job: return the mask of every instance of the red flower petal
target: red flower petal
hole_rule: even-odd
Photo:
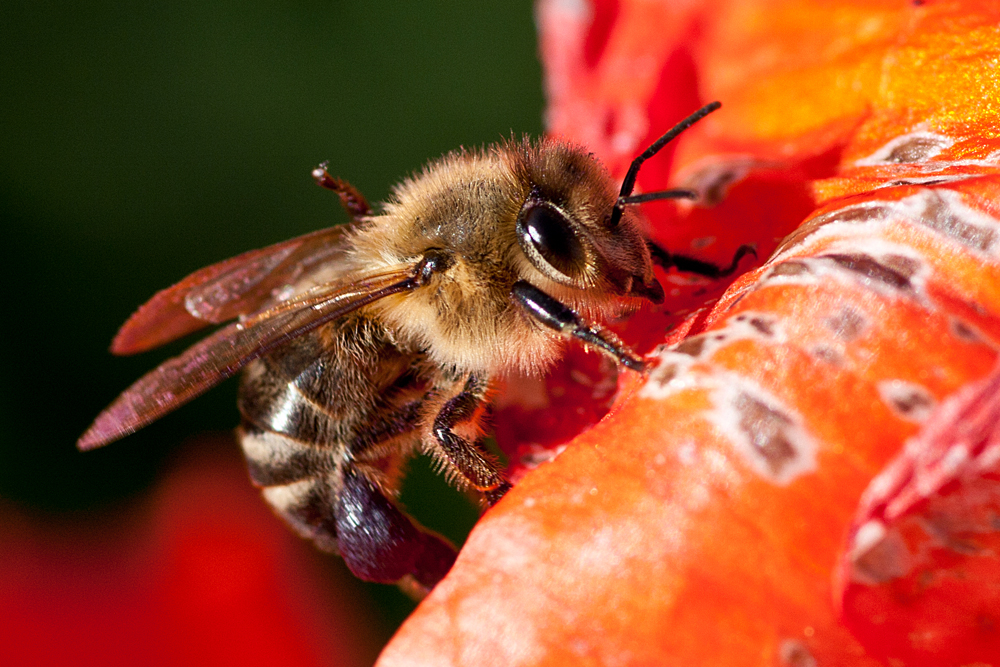
[[[963,664],[1000,656],[997,629],[1000,625],[1000,580],[997,576],[1000,542],[1000,366],[985,380],[968,385],[934,410],[917,436],[911,439],[899,455],[868,486],[853,525],[849,547],[841,565],[839,591],[846,623],[876,655],[907,660],[907,664]]]
[[[0,540],[0,663],[7,665],[245,665],[361,665],[370,661],[375,640],[360,610],[348,612],[317,592],[334,586],[346,600],[352,597],[350,583],[323,573],[319,560],[268,511],[246,479],[246,472],[229,436],[221,442],[207,437],[192,445],[200,454],[186,459],[160,484],[144,512],[92,521],[81,529],[80,524],[38,525],[5,508]]]
[[[981,475],[967,489],[942,486],[892,524],[910,552],[923,554],[918,567],[875,586],[857,582],[858,538],[846,538],[866,516],[864,490],[922,429],[954,431],[932,406],[960,402],[995,365],[1000,334],[1000,188],[995,102],[1000,96],[994,64],[1000,45],[1000,10],[985,2],[614,2],[591,4],[549,0],[539,6],[552,132],[586,145],[618,172],[654,137],[702,102],[720,98],[725,107],[681,138],[672,166],[667,155],[643,170],[639,184],[646,191],[689,182],[720,198],[715,206],[646,205],[651,234],[672,250],[725,264],[742,243],[756,243],[767,264],[737,280],[717,304],[666,335],[678,312],[700,306],[710,287],[676,274],[663,276],[674,315],[647,311],[628,324],[625,335],[645,350],[658,341],[676,344],[656,352],[656,367],[643,384],[630,377],[612,414],[574,439],[556,459],[531,471],[476,527],[451,573],[424,602],[385,651],[380,664],[665,664],[772,665],[961,664],[1000,662],[1000,633],[993,608],[1000,574],[992,496],[975,495],[995,478]],[[554,443],[590,420],[539,427],[570,371],[524,398],[517,397],[520,436]],[[919,524],[938,508],[959,512],[951,527],[976,526],[976,555],[940,547]],[[835,584],[834,570],[845,558],[852,569]],[[924,571],[942,585],[920,588]]]

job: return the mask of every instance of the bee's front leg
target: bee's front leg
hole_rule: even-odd
[[[643,372],[645,368],[644,362],[611,332],[595,324],[586,322],[572,309],[528,282],[522,280],[514,284],[511,297],[528,315],[543,325],[558,332],[567,337],[575,338],[596,349],[610,356],[618,363],[632,370]]]
[[[738,267],[740,261],[745,255],[752,254],[755,258],[757,255],[754,246],[747,244],[741,245],[737,250],[730,265],[726,267],[720,267],[700,259],[671,253],[659,245],[651,241],[646,241],[651,257],[654,263],[666,269],[674,266],[678,271],[702,276],[715,280],[728,276],[734,273]]]
[[[479,442],[481,438],[477,421],[481,415],[489,385],[488,380],[472,373],[466,380],[462,390],[443,404],[434,419],[431,430],[433,438],[432,451],[447,466],[456,471],[472,487],[483,493],[489,505],[495,504],[511,487],[504,477],[496,460],[481,448]],[[457,434],[454,429],[464,423],[470,423],[474,432],[472,439]]]

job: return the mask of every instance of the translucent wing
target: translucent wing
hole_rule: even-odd
[[[314,232],[261,249],[253,250],[194,272],[176,284],[159,292],[135,312],[122,327],[112,342],[111,351],[120,355],[133,354],[154,348],[194,332],[212,323],[220,323],[260,309],[275,299],[275,292],[294,282],[320,264],[335,261],[344,251],[344,232],[350,225],[343,225]]]
[[[401,265],[362,276],[353,276],[351,281],[337,281],[319,286],[301,295],[222,328],[176,357],[167,361],[135,382],[96,418],[95,422],[78,441],[78,447],[85,450],[98,447],[130,434],[188,402],[237,372],[248,363],[312,329],[389,295],[411,290],[418,285],[414,264]]]

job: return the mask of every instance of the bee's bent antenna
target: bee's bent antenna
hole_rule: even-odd
[[[639,195],[631,197],[639,170],[644,162],[660,151],[664,146],[698,121],[721,107],[721,102],[715,101],[699,109],[681,121],[659,138],[642,153],[633,160],[622,183],[620,193],[611,214],[610,225],[614,228],[619,222],[625,206],[661,199],[678,198],[696,198],[697,194],[687,190],[670,190]]]

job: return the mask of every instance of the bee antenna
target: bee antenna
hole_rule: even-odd
[[[615,227],[619,223],[625,206],[661,199],[680,198],[697,198],[696,193],[686,190],[671,190],[631,196],[633,191],[638,173],[643,163],[656,154],[668,143],[695,123],[721,107],[721,102],[715,101],[699,109],[678,123],[663,135],[633,160],[622,183],[620,193],[611,214],[610,226]]]

